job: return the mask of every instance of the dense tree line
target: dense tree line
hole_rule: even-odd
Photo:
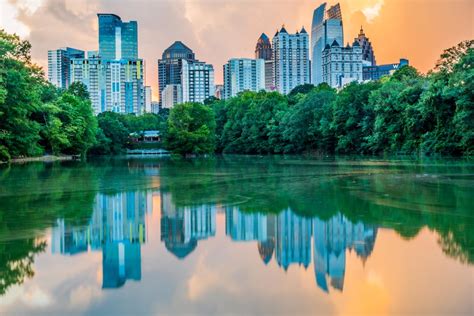
[[[145,130],[158,130],[165,127],[167,114],[165,110],[161,115],[149,114],[140,116],[130,115],[121,115],[114,113],[104,113],[95,118],[86,87],[80,83],[74,83],[66,90],[59,90],[45,80],[43,70],[31,62],[30,50],[31,46],[29,42],[22,40],[16,35],[11,35],[0,29],[0,161],[10,160],[11,158],[37,156],[45,154],[64,155],[115,154],[120,152],[132,144],[127,140],[130,133],[139,133]]]
[[[233,98],[221,101],[212,99],[200,107],[210,106],[214,113],[214,121],[202,121],[200,126],[210,128],[209,141],[215,140],[215,151],[221,153],[256,154],[316,153],[343,154],[412,154],[473,155],[474,148],[474,41],[465,41],[443,53],[434,70],[427,75],[421,75],[415,68],[408,66],[403,67],[390,76],[377,81],[362,83],[351,83],[338,92],[325,84],[317,86],[307,85],[296,87],[287,97],[275,92],[244,92]],[[188,134],[190,141],[169,148],[179,153],[199,153],[203,150],[192,145],[193,133]],[[179,108],[170,112],[174,120],[191,120],[190,113],[185,113]],[[213,152],[213,146],[207,146],[207,153]],[[171,143],[175,135],[168,135]],[[211,133],[215,125],[215,134]]]

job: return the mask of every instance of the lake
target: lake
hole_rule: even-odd
[[[70,314],[131,315],[151,314],[332,315],[366,314],[473,315],[474,304],[474,161],[449,159],[376,159],[347,157],[316,159],[296,157],[237,157],[179,160],[153,157],[104,159],[81,162],[28,163],[0,167],[0,314]]]

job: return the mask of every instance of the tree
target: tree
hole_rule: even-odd
[[[168,120],[167,134],[165,140],[165,145],[168,150],[181,155],[206,154],[213,153],[215,148],[215,117],[210,107],[199,103],[186,103],[176,105],[171,111]]]

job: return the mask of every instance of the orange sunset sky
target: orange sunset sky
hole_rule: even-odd
[[[118,14],[124,21],[137,20],[139,29],[139,55],[146,60],[146,84],[152,86],[154,98],[157,94],[157,60],[165,49],[176,40],[180,40],[194,50],[198,59],[213,64],[216,74],[216,83],[222,83],[222,65],[231,57],[253,57],[256,40],[264,31],[270,38],[283,23],[291,33],[304,26],[310,32],[313,11],[323,0],[0,0],[0,27],[9,32],[14,32],[31,41],[33,60],[47,69],[47,50],[67,46],[87,50],[97,50],[97,12]],[[342,0],[338,1],[325,1],[330,4],[341,3],[343,13],[345,41],[352,42],[362,24],[374,47],[378,64],[397,62],[400,57],[408,58],[411,64],[424,73],[432,68],[442,50],[455,45],[460,41],[474,38],[474,0]]]

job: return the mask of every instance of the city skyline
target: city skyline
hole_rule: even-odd
[[[191,47],[201,59],[213,64],[216,72],[216,84],[223,83],[222,67],[230,58],[253,57],[256,42],[262,32],[273,34],[283,23],[290,33],[302,28],[310,29],[313,10],[324,2],[306,0],[273,2],[261,0],[249,7],[246,0],[233,3],[226,1],[158,1],[146,4],[147,10],[143,10],[145,1],[85,1],[78,4],[71,1],[49,0],[8,1],[2,8],[1,27],[10,32],[15,32],[32,42],[33,61],[41,65],[47,72],[47,51],[52,48],[68,46],[88,50],[97,50],[97,12],[115,13],[126,21],[135,19],[138,23],[138,44],[139,55],[146,60],[146,85],[152,86],[154,99],[157,99],[157,70],[155,65],[163,50],[176,40],[181,40]],[[356,38],[361,25],[372,43],[377,56],[377,62],[383,64],[395,61],[402,57],[410,59],[410,63],[421,71],[426,72],[432,68],[443,49],[473,36],[472,12],[469,0],[445,1],[418,1],[370,0],[344,1],[327,1],[329,7],[340,2],[343,16],[345,39]],[[48,18],[49,24],[40,23]],[[245,25],[238,22],[245,18]]]

